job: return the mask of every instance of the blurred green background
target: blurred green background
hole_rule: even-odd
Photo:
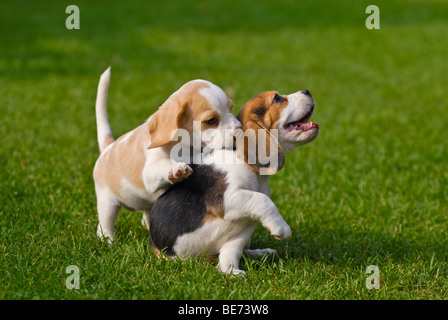
[[[191,1],[0,1],[0,298],[9,299],[448,299],[447,135],[448,119],[446,94],[448,79],[448,3],[442,0],[378,1]],[[94,108],[99,75],[109,66],[113,66],[109,98],[109,118],[115,138],[143,123],[172,92],[191,79],[204,78],[224,88],[235,104],[235,113],[252,96],[264,90],[276,90],[285,95],[303,89],[311,90],[317,105],[312,120],[321,126],[319,138],[289,155],[284,169],[271,179],[272,198],[293,230],[293,237],[286,242],[275,241],[260,227],[254,234],[252,247],[273,247],[281,256],[273,261],[241,261],[248,274],[245,280],[224,277],[215,270],[216,265],[200,261],[177,262],[160,260],[151,254],[147,232],[140,225],[141,214],[123,210],[117,222],[117,244],[109,248],[96,240],[96,201],[91,173],[98,154]],[[380,268],[381,289],[367,291],[365,268],[372,263]],[[66,266],[77,265],[81,271],[81,289],[65,289]],[[72,3],[80,8],[80,30],[67,30],[65,8]],[[367,5],[376,4],[380,10],[380,30],[368,30],[365,25]]]

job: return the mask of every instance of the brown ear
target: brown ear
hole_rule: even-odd
[[[160,147],[169,143],[174,136],[178,128],[182,118],[184,116],[187,104],[185,103],[180,103],[177,99],[170,101],[166,101],[153,115],[150,119],[148,125],[148,129],[150,136],[150,145],[146,148],[150,149]]]
[[[270,175],[274,174],[282,168],[285,162],[285,155],[278,141],[278,132],[276,129],[270,130],[266,128],[261,117],[257,114],[249,115],[250,119],[241,119],[246,122],[242,122],[243,126],[243,133],[238,137],[237,144],[237,152],[239,157],[243,159],[248,166],[253,170],[263,175]]]

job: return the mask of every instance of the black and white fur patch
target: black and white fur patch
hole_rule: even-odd
[[[224,214],[223,197],[224,192],[227,187],[225,180],[226,174],[217,170],[211,165],[191,165],[194,173],[186,179],[180,182],[175,184],[157,200],[152,209],[150,216],[150,236],[152,247],[160,251],[169,256],[175,255],[174,248],[176,241],[181,235],[193,232],[201,226],[208,220],[212,220],[216,218],[223,218]]]

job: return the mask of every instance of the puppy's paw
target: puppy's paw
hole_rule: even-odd
[[[238,269],[230,268],[224,269],[218,268],[218,270],[224,274],[231,275],[243,278],[245,278],[246,272],[242,270]]]
[[[101,224],[98,224],[97,231],[97,237],[102,241],[106,241],[110,246],[113,242],[114,238],[114,233],[113,229],[112,231],[106,229],[101,226]]]
[[[289,226],[285,221],[281,221],[280,223],[276,223],[271,226],[266,226],[267,231],[273,236],[277,239],[282,240],[288,239],[291,235],[291,230]]]
[[[222,261],[221,260],[218,264],[217,268],[220,272],[225,274],[238,276],[244,278],[245,274],[246,274],[245,271],[239,269],[239,267],[232,264],[222,263]]]
[[[242,270],[238,269],[233,269],[231,274],[233,275],[244,279],[246,275],[246,272]]]
[[[174,165],[170,170],[168,174],[168,179],[172,184],[179,182],[183,180],[192,174],[193,170],[189,166],[182,162],[179,162]]]
[[[263,249],[247,249],[244,251],[247,256],[253,259],[260,259],[264,257],[271,257],[275,255],[277,253],[276,250],[270,248],[267,248]]]

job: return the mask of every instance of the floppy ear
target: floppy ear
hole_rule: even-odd
[[[166,101],[153,115],[150,119],[148,125],[148,129],[150,136],[150,145],[146,148],[150,149],[160,147],[169,143],[174,136],[179,126],[181,120],[185,113],[187,105],[186,103],[180,103],[177,99],[172,101]]]
[[[244,112],[239,114],[243,127],[243,131],[237,140],[237,153],[240,158],[244,159],[245,163],[253,170],[263,175],[270,175],[274,174],[282,168],[285,162],[285,155],[278,141],[278,130],[271,130],[265,126],[263,119],[266,112],[266,108],[261,106],[257,109],[253,109],[249,112]]]

